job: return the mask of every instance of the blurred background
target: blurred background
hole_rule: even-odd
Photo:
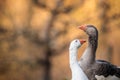
[[[120,0],[0,0],[0,80],[70,80],[71,78],[71,72],[69,66],[69,55],[68,50],[70,41],[77,38],[86,39],[87,39],[87,35],[82,31],[77,28],[77,26],[84,24],[92,24],[96,26],[99,31],[99,43],[97,51],[97,59],[103,59],[109,61],[114,64],[118,66],[120,66],[120,31]],[[87,43],[86,43],[80,48],[79,53],[79,58],[87,46]]]

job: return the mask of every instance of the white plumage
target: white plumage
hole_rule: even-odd
[[[70,67],[72,74],[72,80],[88,80],[87,76],[86,75],[81,68],[78,63],[77,59],[78,49],[85,41],[81,40],[83,41],[81,41],[77,39],[75,40],[73,40],[70,45],[69,50],[69,57],[70,61],[69,59],[70,63]]]

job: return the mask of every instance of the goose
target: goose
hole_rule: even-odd
[[[96,60],[96,53],[98,42],[98,31],[96,27],[92,25],[88,24],[90,25],[83,25],[79,26],[79,29],[83,30],[88,36],[88,45],[81,57],[79,63],[82,69],[85,73],[87,76],[89,80],[120,80],[120,68],[118,68],[118,67],[114,65],[109,62],[102,60]]]
[[[83,40],[76,39],[72,41],[71,42],[69,48],[69,59],[70,67],[72,74],[72,80],[88,80],[87,76],[85,74],[79,65],[77,60],[77,56],[79,47],[81,47],[81,45],[87,41]]]

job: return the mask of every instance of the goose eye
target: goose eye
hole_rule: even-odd
[[[78,40],[74,41],[77,42],[77,41]]]

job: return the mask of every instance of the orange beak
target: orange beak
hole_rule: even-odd
[[[84,25],[78,26],[78,28],[84,31],[87,29],[87,25],[86,24]]]
[[[86,40],[82,40],[84,39],[80,40],[81,45],[82,44],[86,42]]]

